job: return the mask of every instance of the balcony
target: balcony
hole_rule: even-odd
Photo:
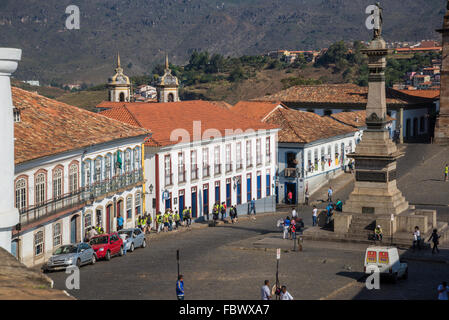
[[[198,178],[198,167],[195,165],[196,166],[192,166],[191,171],[191,180],[197,180]]]
[[[164,177],[164,182],[165,186],[169,186],[173,184],[173,174],[171,173],[166,173]]]
[[[87,205],[88,202],[91,202],[100,197],[108,195],[109,193],[118,192],[132,186],[142,184],[144,179],[143,176],[143,169],[132,171],[118,176],[92,184],[92,185],[81,188],[74,192],[60,196],[56,199],[49,200],[41,204],[32,206],[19,210],[20,220],[21,225],[24,226],[41,219],[70,209],[77,210]]]
[[[209,177],[210,175],[210,171],[209,173],[210,166],[208,165],[203,165],[203,177]]]
[[[186,181],[186,172],[184,168],[185,167],[182,167],[178,168],[178,183],[185,183]]]
[[[284,176],[287,177],[291,178],[295,178],[297,177],[296,168],[286,168],[284,171]]]
[[[232,164],[228,163],[227,165],[226,163],[226,173],[232,172],[233,170],[233,168]]]
[[[217,175],[221,174],[221,164],[215,164],[214,167],[214,174]]]

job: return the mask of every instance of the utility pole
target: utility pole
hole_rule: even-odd
[[[178,248],[176,256],[177,258],[177,270],[178,278],[179,280],[180,270],[180,259],[179,254],[179,250]]]

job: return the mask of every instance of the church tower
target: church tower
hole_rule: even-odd
[[[179,89],[179,82],[177,77],[171,74],[171,71],[169,67],[168,56],[166,56],[165,63],[165,72],[163,76],[159,79],[156,85],[157,93],[157,99],[159,103],[171,102],[175,102],[180,101],[178,89]]]
[[[130,81],[128,76],[124,75],[123,70],[121,67],[120,59],[120,55],[118,53],[117,62],[117,66],[115,70],[115,75],[108,79],[108,86],[109,96],[108,101],[113,102],[130,102],[131,98],[131,86]]]

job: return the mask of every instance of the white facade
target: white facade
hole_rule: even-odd
[[[194,219],[203,217],[206,212],[210,214],[216,201],[228,203],[226,206],[246,204],[252,199],[259,200],[274,196],[274,190],[273,177],[276,172],[277,161],[276,156],[276,139],[277,129],[258,133],[242,134],[220,138],[180,144],[159,148],[145,148],[145,177],[147,181],[147,187],[146,208],[154,215],[157,211],[164,212],[167,207],[182,211],[182,207],[192,207],[192,215]],[[164,192],[168,195],[170,199],[165,199]]]
[[[116,218],[121,214],[124,218],[124,227],[134,227],[137,215],[143,213],[143,207],[142,138],[130,138],[119,141],[115,141],[44,158],[17,165],[14,179],[15,204],[20,212],[21,231],[13,233],[13,252],[25,265],[30,266],[44,263],[58,246],[83,241],[85,234],[89,227],[99,225],[107,232],[117,230]],[[116,167],[116,151],[120,151],[122,162],[122,169]]]
[[[281,203],[285,202],[287,192],[291,190],[295,197],[301,204],[304,200],[304,195],[307,188],[310,195],[317,190],[331,179],[343,173],[345,167],[349,162],[347,155],[355,151],[356,144],[360,141],[362,132],[359,131],[349,134],[338,136],[323,140],[319,140],[309,144],[304,145],[289,143],[280,143],[278,151],[279,167],[279,178],[278,199]],[[292,163],[292,159],[296,160],[296,163]]]

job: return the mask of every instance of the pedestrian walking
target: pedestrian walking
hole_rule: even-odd
[[[293,300],[293,298],[289,292],[287,290],[286,286],[283,286],[281,287],[280,300]]]
[[[421,238],[420,231],[418,226],[415,226],[415,229],[413,235],[413,251],[415,251],[415,247],[418,247],[419,250],[421,250],[420,241],[421,243]]]
[[[449,177],[449,166],[447,163],[444,170],[444,181],[448,181]]]
[[[122,216],[118,216],[117,219],[117,230],[119,231],[123,229],[123,226],[124,220]]]
[[[307,189],[305,192],[305,205],[308,206],[309,204],[309,193]]]
[[[186,213],[186,224],[189,229],[191,224],[191,220],[192,214],[191,207],[189,207]]]
[[[226,211],[227,209],[225,201],[224,203],[223,201],[220,207],[221,219],[223,222],[226,217]]]
[[[337,199],[337,201],[335,205],[335,210],[339,212],[342,212],[342,208],[343,204],[341,200],[339,199]]]
[[[332,202],[332,200],[333,190],[331,186],[330,186],[328,190],[328,202]]]
[[[327,224],[329,224],[331,220],[331,216],[333,215],[333,211],[334,207],[332,203],[333,202],[329,202],[328,206],[326,207],[327,213],[326,225]]]
[[[177,231],[180,226],[181,225],[180,220],[180,216],[177,210],[176,212],[175,210],[174,219],[176,225],[176,229]]]
[[[296,212],[295,208],[293,208],[292,213],[292,219],[295,220],[296,220],[297,216],[297,212]]]
[[[177,300],[184,300],[184,286],[183,275],[179,275],[178,278],[178,280],[176,284],[176,290]]]
[[[145,222],[147,223],[146,228],[146,233],[150,234],[152,222],[152,215],[150,214],[146,214],[147,221]]]
[[[448,297],[449,289],[447,285],[446,281],[443,281],[438,287],[437,289],[438,293],[438,300],[448,300]]]
[[[163,217],[160,211],[156,213],[158,214],[156,216],[157,228],[157,233],[161,232],[163,229]]]
[[[316,226],[317,224],[317,220],[318,210],[314,204],[312,212],[313,226]]]
[[[264,282],[264,286],[262,286],[261,291],[261,299],[264,300],[271,300],[272,298],[271,292],[269,286],[269,280],[265,280]]]
[[[432,252],[433,255],[435,253],[435,249],[439,254],[439,250],[438,248],[440,235],[438,235],[437,230],[438,229],[434,229],[428,241],[432,241],[433,245]]]
[[[251,201],[250,210],[250,214],[254,212],[254,215],[252,219],[256,220],[255,219],[256,211],[256,206],[255,199],[254,197]]]
[[[283,223],[283,239],[286,239],[288,235],[289,231],[289,229],[291,222],[289,217],[287,216]]]
[[[296,220],[292,219],[291,222],[290,226],[289,235],[290,240],[296,240],[296,235],[297,229],[296,224]]]
[[[289,204],[293,204],[292,199],[293,195],[291,191],[289,191],[287,197],[288,195],[288,202]]]

